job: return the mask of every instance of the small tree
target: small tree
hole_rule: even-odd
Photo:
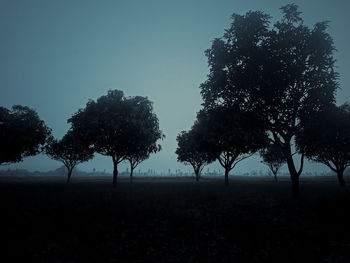
[[[128,160],[130,164],[130,181],[132,184],[133,174],[134,170],[140,163],[149,158],[151,153],[156,153],[161,150],[161,146],[156,142],[160,139],[164,139],[166,137],[159,128],[159,123],[158,119],[156,115],[153,110],[152,102],[146,97],[137,96],[128,98],[127,102],[130,106],[129,114],[130,114],[129,120],[132,124],[133,129],[129,131],[128,145],[126,155],[126,160]]]
[[[307,125],[301,130],[297,136],[297,146],[305,152],[306,157],[314,161],[319,162],[324,164],[337,174],[338,181],[340,186],[344,186],[345,182],[343,176],[344,171],[350,164],[350,105],[347,103],[339,107],[334,106],[327,110],[315,116],[309,120]]]
[[[260,154],[263,160],[262,162],[268,166],[272,173],[276,182],[278,181],[277,176],[277,174],[279,170],[286,162],[286,161],[281,148],[278,145],[274,144],[269,144],[266,148],[260,151]]]
[[[234,107],[229,107],[221,106],[205,111],[201,111],[197,116],[200,129],[203,130],[203,137],[205,150],[215,155],[220,164],[225,170],[225,184],[228,185],[228,176],[230,171],[241,161],[248,158],[267,144],[267,136],[264,130],[263,124],[253,112],[244,112]]]
[[[41,152],[51,134],[51,131],[39,117],[36,111],[28,107],[16,105],[10,110],[0,106],[0,164],[7,163],[20,162],[26,157],[35,155]]]
[[[133,154],[128,154],[128,156],[126,158],[130,165],[130,183],[134,182],[133,181],[133,175],[134,171],[138,165],[144,161],[145,160],[149,158],[149,155],[148,155],[144,153],[135,153]]]
[[[59,141],[53,139],[47,146],[45,151],[48,156],[55,160],[62,162],[67,169],[67,185],[70,181],[73,169],[79,164],[93,158],[94,150],[90,147],[81,142],[78,135],[74,134],[72,130],[69,130],[65,136]]]
[[[190,131],[186,132],[187,131],[182,131],[177,137],[178,146],[175,153],[178,155],[177,160],[184,163],[192,166],[194,170],[196,178],[196,181],[200,181],[199,180],[202,170],[204,166],[214,161],[215,161],[216,157],[215,153],[207,151],[203,148],[203,139],[200,128],[199,126],[195,124]]]

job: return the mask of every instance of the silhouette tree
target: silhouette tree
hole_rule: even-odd
[[[136,167],[145,160],[148,159],[150,154],[149,154],[145,152],[140,152],[136,153],[137,152],[133,153],[129,153],[126,158],[130,165],[130,183],[134,182],[133,181],[133,174]]]
[[[178,146],[175,153],[178,155],[177,160],[184,163],[192,166],[194,170],[196,178],[196,181],[200,181],[199,180],[202,170],[204,166],[214,161],[215,161],[216,157],[215,153],[205,150],[203,146],[204,146],[202,130],[198,123],[195,123],[189,131],[182,131],[177,137]]]
[[[51,134],[51,131],[39,117],[36,111],[28,107],[19,105],[14,105],[11,110],[1,107],[0,108],[0,165],[4,163],[20,162],[26,157],[35,155],[41,152]]]
[[[228,185],[228,176],[230,171],[240,162],[245,159],[246,159],[265,146],[267,142],[267,136],[264,130],[263,122],[253,113],[240,111],[238,108],[220,106],[213,109],[200,111],[197,117],[199,128],[203,133],[203,146],[206,151],[215,155],[220,164],[225,170],[225,184]]]
[[[156,142],[160,139],[164,139],[166,137],[159,128],[159,122],[157,117],[153,110],[152,102],[145,97],[137,96],[128,99],[127,101],[130,105],[130,109],[129,113],[134,127],[129,133],[128,141],[129,141],[127,150],[126,157],[130,164],[130,181],[132,184],[133,173],[135,169],[140,163],[149,158],[151,153],[156,153],[161,150],[161,146]]]
[[[272,143],[270,143],[266,148],[260,151],[260,154],[263,160],[262,162],[266,164],[269,168],[274,176],[274,178],[276,182],[278,181],[277,176],[277,174],[279,170],[286,162],[284,155],[281,148],[277,145]]]
[[[339,107],[334,106],[327,110],[314,116],[309,121],[298,134],[296,139],[297,147],[303,150],[308,158],[314,161],[322,163],[326,165],[337,174],[338,181],[340,186],[344,186],[345,182],[343,176],[344,171],[350,164],[350,105],[347,103]]]
[[[99,97],[96,102],[91,100],[87,103],[85,108],[81,109],[68,120],[72,125],[73,131],[78,133],[86,145],[91,145],[97,153],[111,157],[113,162],[113,187],[117,186],[118,164],[132,156],[131,153],[135,153],[135,150],[139,150],[145,153],[143,146],[146,145],[152,149],[152,143],[147,143],[150,141],[154,142],[154,139],[157,135],[158,122],[154,119],[155,115],[148,115],[152,110],[151,103],[145,98],[140,97],[134,98],[126,98],[121,90],[110,90],[107,95]],[[138,137],[140,135],[145,136],[150,134],[155,131],[154,137],[150,137],[147,142]],[[142,116],[144,123],[143,124],[140,116]]]
[[[70,181],[71,176],[74,168],[80,163],[85,162],[93,158],[94,150],[90,146],[83,143],[80,139],[78,135],[71,130],[69,130],[66,135],[64,135],[62,139],[58,141],[59,140],[52,139],[45,149],[46,154],[55,160],[62,162],[67,169],[67,185]]]
[[[333,53],[335,49],[332,38],[327,32],[327,22],[321,22],[310,28],[304,24],[297,6],[292,4],[281,7],[283,18],[270,27],[270,16],[261,12],[249,12],[244,15],[232,14],[232,25],[226,31],[222,38],[214,40],[211,49],[206,51],[210,70],[207,81],[200,86],[205,108],[214,108],[221,105],[235,105],[243,110],[252,110],[263,119],[270,134],[270,140],[280,146],[286,159],[292,183],[293,197],[300,198],[299,177],[303,170],[304,154],[300,152],[300,166],[297,170],[293,157],[291,145],[298,131],[302,128],[304,123],[303,118],[313,111],[320,111],[334,102],[334,94],[338,86],[337,79],[338,75],[334,70],[334,62]]]

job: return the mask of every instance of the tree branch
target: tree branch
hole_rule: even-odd
[[[237,164],[243,160],[248,158],[254,155],[254,153],[247,155],[242,157],[238,159],[236,157],[236,160],[233,165],[231,169],[233,169]]]

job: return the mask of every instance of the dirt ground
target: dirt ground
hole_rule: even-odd
[[[231,178],[229,187],[225,187],[223,178],[215,179],[204,178],[198,183],[192,178],[135,179],[132,185],[127,178],[121,178],[116,189],[111,189],[111,178],[72,178],[71,185],[65,185],[65,176],[48,178],[0,177],[1,223],[0,230],[2,242],[0,258],[0,262],[67,262],[309,262],[350,262],[350,187],[341,189],[333,178],[312,178],[303,180],[301,184],[302,201],[294,201],[290,199],[290,184],[288,178],[276,183],[270,178]]]

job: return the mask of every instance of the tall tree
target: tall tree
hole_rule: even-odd
[[[50,156],[53,159],[59,161],[63,163],[67,169],[67,185],[70,181],[71,176],[74,168],[80,163],[85,162],[93,158],[94,150],[90,146],[83,143],[80,139],[81,138],[70,129],[64,137],[59,141],[54,139],[49,143],[45,150],[46,154]]]
[[[225,183],[227,186],[229,182],[228,180],[229,172],[241,161],[248,158],[267,144],[267,136],[265,132],[263,124],[259,118],[252,112],[243,112],[238,108],[221,106],[208,110],[202,110],[197,116],[199,128],[203,133],[203,146],[206,151],[215,155],[220,164],[225,169]]]
[[[347,103],[339,107],[334,106],[327,110],[314,116],[309,121],[298,134],[296,139],[298,148],[303,149],[307,158],[324,164],[337,174],[338,182],[341,187],[345,185],[343,174],[346,167],[350,165],[350,105]]]
[[[153,111],[153,106],[151,101],[146,97],[137,96],[129,98],[127,101],[130,105],[130,109],[129,114],[134,127],[130,132],[128,137],[129,142],[126,157],[130,164],[130,181],[132,184],[133,174],[134,170],[140,163],[149,158],[150,154],[155,153],[161,150],[161,145],[157,144],[157,140],[166,138],[165,136],[159,128],[159,123],[158,119],[156,115]]]
[[[178,146],[176,150],[177,158],[178,161],[192,166],[194,170],[196,178],[196,181],[199,181],[202,169],[204,168],[204,166],[216,160],[216,154],[212,152],[205,150],[203,146],[204,146],[203,135],[203,131],[199,125],[196,122],[189,131],[182,131],[177,137]]]
[[[284,155],[281,148],[277,145],[272,143],[270,143],[266,148],[260,151],[260,154],[263,160],[261,161],[264,163],[268,166],[273,175],[276,182],[278,181],[277,176],[277,174],[279,170],[286,162]]]
[[[44,121],[40,119],[36,111],[28,107],[19,105],[14,105],[11,110],[1,107],[0,108],[0,165],[4,163],[20,162],[26,157],[35,155],[41,152],[51,134],[51,130],[45,125]]]
[[[244,15],[233,14],[232,23],[222,38],[214,40],[212,47],[206,53],[210,69],[207,81],[200,86],[205,108],[214,108],[219,105],[236,105],[243,110],[252,110],[264,120],[272,142],[280,146],[286,159],[292,183],[293,197],[299,199],[299,178],[303,169],[304,153],[300,152],[300,165],[298,169],[293,159],[292,144],[298,131],[303,127],[304,123],[303,119],[312,111],[320,111],[334,102],[334,94],[338,86],[337,79],[338,75],[334,70],[334,62],[333,53],[335,49],[332,38],[327,32],[327,22],[321,22],[310,28],[303,23],[298,7],[294,3],[281,8],[283,15],[282,19],[270,27],[270,16],[260,12],[249,12]]]

